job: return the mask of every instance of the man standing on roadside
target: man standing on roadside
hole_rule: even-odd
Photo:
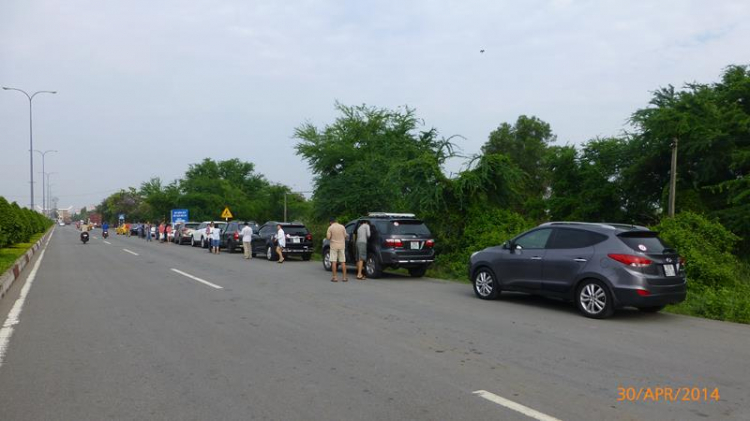
[[[285,248],[285,233],[282,228],[281,224],[277,224],[276,245],[276,250],[278,257],[277,263],[281,264],[284,260],[283,252],[283,248]]]
[[[329,223],[329,227],[326,234],[326,238],[330,241],[329,255],[332,266],[332,275],[331,282],[338,282],[337,277],[337,262],[341,263],[343,275],[342,282],[348,282],[347,269],[346,265],[345,250],[347,235],[345,227],[337,222],[335,218],[330,218]]]
[[[244,226],[240,233],[242,237],[243,246],[244,254],[245,259],[251,259],[251,244],[253,232],[253,229],[249,226],[248,222],[245,222]]]
[[[357,260],[357,280],[364,280],[363,267],[367,257],[367,247],[368,241],[371,235],[369,221],[363,220],[360,224],[357,230],[356,238]]]
[[[151,226],[150,222],[147,222],[144,226],[143,233],[144,231],[146,241],[149,242],[153,241],[152,240],[151,233]]]

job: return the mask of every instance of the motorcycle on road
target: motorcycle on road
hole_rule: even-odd
[[[89,234],[87,231],[83,231],[80,235],[80,238],[84,245],[85,244],[89,241]]]

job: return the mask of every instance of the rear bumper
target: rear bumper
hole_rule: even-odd
[[[638,295],[637,290],[630,288],[614,288],[615,299],[619,307],[647,307],[660,306],[679,303],[685,300],[687,291],[686,283],[680,285],[653,287],[649,288],[650,295],[646,296]]]
[[[385,252],[381,253],[381,260],[384,265],[388,266],[409,268],[412,267],[419,267],[429,265],[433,263],[435,259],[435,255],[434,252],[429,254],[418,255],[395,252]]]

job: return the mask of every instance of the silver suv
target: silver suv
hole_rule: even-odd
[[[508,241],[500,246],[492,247],[476,252],[471,256],[469,274],[476,295],[482,299],[496,299],[502,291],[516,291],[565,299],[574,301],[584,317],[605,318],[611,316],[618,307],[635,307],[646,312],[658,312],[667,305],[682,302],[686,296],[686,279],[683,259],[659,238],[657,233],[640,226],[617,224],[573,222],[552,222],[543,224]]]

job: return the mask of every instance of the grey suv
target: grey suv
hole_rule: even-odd
[[[640,226],[618,224],[567,222],[550,222],[526,232],[499,246],[484,249],[471,255],[469,274],[476,295],[482,299],[496,299],[502,290],[522,292],[573,300],[583,315],[592,318],[607,318],[618,308],[631,306],[646,312],[658,312],[667,305],[682,302],[686,296],[686,280],[683,260],[676,251],[661,241],[657,233]]]

